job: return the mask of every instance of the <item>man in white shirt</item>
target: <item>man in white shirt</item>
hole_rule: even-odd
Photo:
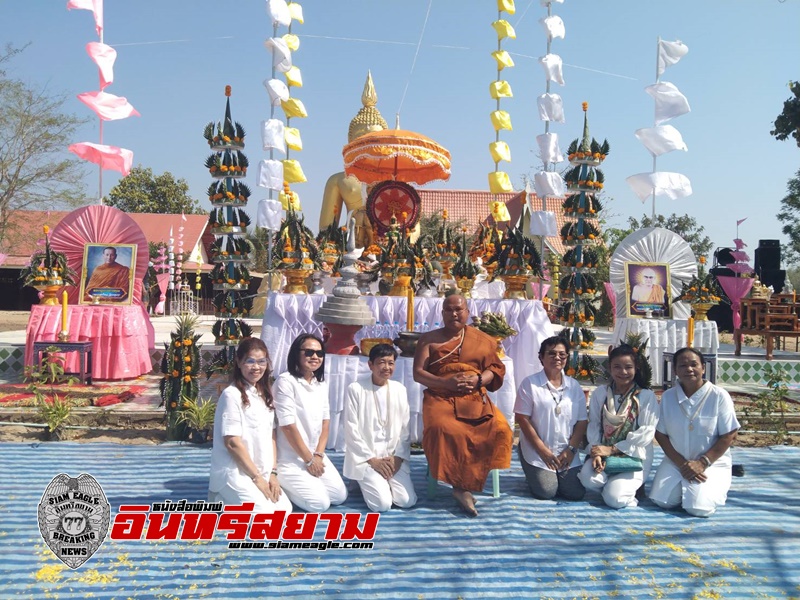
[[[397,355],[396,350],[389,344],[378,344],[371,349],[369,359],[370,375],[350,384],[347,391],[346,418],[344,426],[345,446],[344,475],[358,482],[365,501],[371,511],[382,512],[390,509],[393,504],[401,508],[407,508],[416,504],[417,498],[411,479],[409,461],[410,457],[409,408],[406,389],[402,384],[390,379],[394,372]]]

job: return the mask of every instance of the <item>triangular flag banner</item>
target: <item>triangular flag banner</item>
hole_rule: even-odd
[[[285,126],[282,120],[276,119],[270,119],[262,122],[262,135],[263,149],[266,151],[270,149],[276,149],[286,154],[285,133]]]
[[[507,173],[499,171],[488,173],[489,189],[492,194],[508,193],[513,192],[513,188],[511,184],[510,179]]]
[[[563,106],[563,101],[560,95],[551,93],[545,93],[537,98],[537,102],[540,120],[544,121],[559,122],[563,123],[565,120]]]
[[[494,81],[490,83],[490,94],[493,99],[503,98],[508,97],[513,97],[513,95],[510,84],[504,80],[499,81]]]
[[[133,152],[127,149],[111,146],[84,142],[70,145],[68,149],[82,159],[99,165],[102,169],[119,171],[123,176],[127,176],[130,172],[133,160]]]
[[[508,21],[500,19],[492,23],[492,27],[496,30],[499,41],[507,37],[512,39],[516,39],[516,35],[513,27]]]
[[[277,190],[283,189],[284,174],[283,171],[283,165],[281,161],[264,159],[260,162],[258,176],[257,185],[268,189]]]
[[[292,159],[287,159],[282,161],[283,167],[284,180],[290,184],[297,183],[302,183],[307,181],[307,179],[299,162],[299,161]]]
[[[498,12],[504,11],[510,15],[514,15],[516,11],[515,10],[515,5],[514,0],[497,0],[497,6]]]
[[[126,98],[99,91],[97,92],[87,92],[77,95],[78,99],[94,111],[101,119],[106,121],[123,119],[132,116],[140,116],[133,106],[129,104]]]
[[[285,130],[285,141],[287,146],[291,149],[297,151],[302,151],[303,146],[300,133],[298,129],[291,127],[287,127]]]
[[[309,116],[301,100],[294,98],[290,98],[280,103],[286,117],[292,117],[303,118]]]
[[[541,160],[544,164],[562,162],[564,158],[559,147],[557,134],[553,133],[547,133],[536,136],[536,140],[539,147]]]
[[[536,195],[540,198],[545,198],[549,196],[553,197],[563,197],[566,193],[566,187],[563,178],[559,173],[552,171],[540,171],[534,175],[534,187]]]
[[[299,3],[293,2],[288,3],[288,8],[291,18],[295,21],[301,24],[304,24],[303,11],[302,7]]]
[[[286,34],[281,37],[286,43],[287,46],[290,51],[295,52],[299,49],[300,43],[299,37],[294,34]]]
[[[277,231],[281,228],[282,204],[277,200],[267,199],[263,199],[259,201],[257,212],[256,226],[262,228],[272,231]]]
[[[688,47],[680,41],[671,42],[662,40],[659,43],[657,72],[659,77],[663,74],[666,68],[675,64],[685,55],[688,53]]]
[[[557,14],[540,19],[539,21],[543,26],[547,35],[551,39],[559,38],[564,39],[565,37],[565,26],[563,20]]]
[[[92,11],[96,25],[96,32],[99,37],[102,37],[103,25],[103,0],[68,0],[67,5],[67,9],[80,9]]]
[[[679,173],[669,172],[655,172],[651,173],[643,173],[630,176],[626,180],[635,193],[642,202],[654,194],[657,196],[665,196],[670,199],[674,200],[688,196],[692,194],[692,189],[690,181],[685,175]]]
[[[281,104],[281,102],[288,100],[290,96],[288,86],[282,80],[275,79],[264,80],[264,84],[270,97],[271,104],[276,106]]]
[[[289,26],[291,22],[291,14],[287,4],[286,0],[268,0],[267,9],[273,24],[285,27]]]
[[[100,90],[105,89],[109,84],[113,83],[113,67],[117,54],[115,49],[103,43],[97,42],[89,42],[86,46],[87,53],[98,67],[100,78]]]
[[[491,113],[490,117],[495,131],[504,130],[512,130],[512,127],[510,115],[507,111],[500,110],[496,110]]]
[[[288,86],[297,87],[302,87],[303,84],[301,71],[297,66],[293,66],[284,73]]]
[[[679,131],[674,127],[670,125],[664,125],[655,127],[639,129],[634,134],[654,157],[676,150],[681,150],[686,151],[687,147],[683,140]]]
[[[553,237],[558,235],[558,231],[555,214],[550,211],[532,211],[530,219],[529,233],[532,235],[548,237]]]
[[[489,144],[490,153],[494,162],[497,163],[501,161],[511,162],[510,148],[506,142],[502,141],[497,141]]]
[[[270,38],[265,41],[265,47],[272,53],[273,59],[273,65],[277,71],[284,73],[292,67],[292,60],[291,53],[285,41],[281,38]]]
[[[690,112],[690,107],[687,99],[678,89],[674,84],[667,82],[661,82],[646,87],[645,91],[654,98],[655,104],[655,123],[659,125],[664,122]]]
[[[540,4],[542,7],[546,7],[552,4],[563,4],[564,0],[540,0]]]
[[[555,54],[549,54],[540,58],[539,61],[545,72],[547,80],[555,82],[561,85],[565,85],[562,72],[562,60],[560,56]]]
[[[498,71],[508,67],[509,68],[514,66],[514,61],[506,50],[499,50],[492,52],[492,56],[496,59]]]

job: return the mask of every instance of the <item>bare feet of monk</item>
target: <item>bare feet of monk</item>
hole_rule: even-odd
[[[476,509],[473,495],[469,491],[458,488],[453,488],[453,496],[459,505],[469,517],[478,517],[478,512]]]

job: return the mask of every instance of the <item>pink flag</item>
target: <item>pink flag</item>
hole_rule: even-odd
[[[133,151],[112,146],[84,142],[70,145],[69,150],[81,158],[88,161],[99,165],[103,169],[120,171],[124,177],[130,173],[133,159]]]
[[[737,219],[736,225],[738,226],[742,224],[747,218],[746,216],[745,218],[738,220]]]
[[[105,89],[109,84],[113,83],[113,67],[117,54],[116,50],[106,44],[98,42],[91,42],[86,45],[87,52],[98,67],[100,79],[100,90]]]
[[[91,108],[101,119],[106,121],[122,119],[132,116],[141,116],[128,101],[125,97],[121,97],[100,91],[97,92],[87,92],[77,95],[78,99]]]
[[[93,13],[96,25],[96,31],[98,36],[102,36],[103,24],[103,0],[68,0],[67,5],[67,10],[76,9],[80,9],[89,10]]]

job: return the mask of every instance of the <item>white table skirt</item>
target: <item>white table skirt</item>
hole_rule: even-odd
[[[659,385],[663,383],[662,358],[663,352],[674,352],[687,345],[687,320],[637,319],[626,318],[617,320],[612,343],[616,346],[623,342],[628,333],[643,334],[648,343],[647,353],[653,373],[652,385]],[[717,325],[715,321],[695,321],[695,329],[693,347],[706,354],[718,354],[719,340]]]
[[[345,413],[347,387],[359,378],[368,375],[367,357],[359,356],[327,355],[325,362],[325,377],[329,384],[329,396],[331,419],[327,448],[340,451],[344,449],[344,437],[343,428]],[[403,384],[407,389],[410,411],[409,431],[412,442],[420,442],[422,438],[422,409],[423,387],[413,379],[413,357],[398,357],[393,379]],[[499,390],[489,393],[489,396],[513,427],[513,411],[516,395],[515,373],[513,361],[507,357],[502,360],[506,368],[506,374],[503,385]]]
[[[519,331],[518,335],[506,339],[503,344],[506,353],[513,362],[515,368],[514,389],[526,377],[542,369],[538,356],[540,342],[555,334],[541,301],[532,300],[469,299],[468,304],[471,316],[479,316],[483,310],[503,313],[510,326]],[[292,342],[300,333],[308,332],[321,336],[322,324],[314,320],[313,316],[326,299],[323,295],[298,295],[271,293],[264,314],[261,337],[268,347],[276,375],[284,372],[289,348]],[[407,299],[400,297],[366,296],[365,301],[372,310],[377,322],[395,324],[403,331],[406,327]],[[414,299],[415,319],[418,325],[417,330],[433,329],[440,326],[442,298],[418,298]]]

